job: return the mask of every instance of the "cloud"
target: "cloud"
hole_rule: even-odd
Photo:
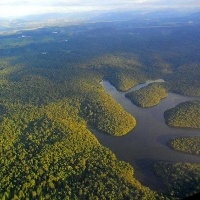
[[[77,12],[100,11],[119,10],[123,11],[127,10],[146,9],[151,9],[174,8],[190,8],[200,6],[199,0],[107,0],[84,0],[86,1],[80,0],[5,0],[0,2],[0,16],[18,16],[23,15],[43,13],[54,12]]]
[[[194,6],[200,6],[200,0],[193,0],[192,3]]]
[[[144,3],[151,0],[113,0],[108,1],[96,0],[84,0],[86,1],[80,0],[6,0],[1,2],[0,1],[0,6],[22,6],[27,5],[34,6],[32,5],[43,6],[72,6],[77,5],[75,6],[86,5],[98,5],[119,4],[117,5],[124,4],[132,4]]]
[[[99,0],[84,0],[86,1],[80,0],[3,0],[5,1],[0,1],[0,16],[5,16],[3,17],[12,16],[19,16],[37,13],[59,12],[82,12],[93,11],[95,10],[99,11],[106,10],[104,11],[113,10],[125,10],[139,6],[147,1],[151,1],[149,0],[111,0],[107,1]]]

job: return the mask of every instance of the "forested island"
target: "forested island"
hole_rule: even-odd
[[[200,128],[200,101],[187,101],[189,102],[185,102],[181,103],[175,107],[166,111],[165,111],[164,115],[165,119],[167,125],[177,127],[197,128]]]
[[[200,155],[200,137],[196,136],[197,137],[185,137],[175,138],[171,140],[169,144],[173,149],[187,153],[193,154]]]
[[[167,92],[165,88],[161,85],[157,83],[152,83],[147,86],[138,90],[128,93],[127,92],[125,96],[129,98],[134,104],[140,107],[146,108],[147,107],[151,107],[156,105],[159,104],[160,100],[166,97],[167,97]]]
[[[47,27],[1,35],[0,40],[0,151],[0,199],[7,199],[123,199],[171,199],[182,198],[193,194],[199,190],[199,164],[186,164],[182,163],[168,164],[162,163],[155,166],[156,173],[165,184],[167,190],[162,193],[147,187],[135,179],[133,166],[123,161],[119,161],[109,149],[101,145],[91,131],[91,127],[111,137],[126,135],[137,126],[137,119],[126,111],[107,93],[100,83],[101,80],[107,80],[111,83],[120,91],[126,91],[138,84],[161,78],[167,83],[157,84],[151,84],[147,87],[130,94],[136,99],[139,106],[149,107],[157,104],[162,98],[166,97],[168,91],[196,96],[200,96],[199,89],[200,82],[199,77],[200,69],[199,64],[199,45],[196,41],[200,33],[200,27],[197,25],[169,26],[169,34],[162,34],[166,30],[160,22],[150,21],[146,24],[143,19],[133,23],[129,21],[85,23],[63,27]],[[178,127],[182,122],[184,115],[192,116],[192,122],[189,117],[182,123],[199,129],[199,101],[194,101],[181,104],[164,114],[169,125],[176,125],[171,119],[178,119]],[[176,84],[180,76],[183,84]],[[192,37],[194,32],[197,38]],[[192,71],[192,78],[189,77]]]

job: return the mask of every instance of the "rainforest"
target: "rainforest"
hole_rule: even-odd
[[[198,18],[200,13],[163,20],[151,19],[151,15],[143,17],[137,17],[133,19],[108,21],[84,22],[59,26],[47,26],[9,32],[1,32],[0,39],[0,199],[52,199],[119,199],[182,199],[195,194],[200,191],[200,85],[200,28]],[[190,18],[194,19],[192,23],[188,23]],[[154,81],[160,79],[164,81]]]

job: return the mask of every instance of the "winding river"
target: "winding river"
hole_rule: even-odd
[[[136,106],[128,99],[125,96],[126,93],[132,91],[137,90],[148,85],[149,83],[156,82],[164,82],[160,78],[159,80],[151,81],[139,85],[126,92],[121,92],[117,91],[115,87],[111,85],[108,81],[102,81],[101,83],[107,93],[113,97],[115,101],[119,103],[126,111],[130,113],[136,118],[137,122],[136,128],[126,135],[121,137],[115,137],[104,134],[93,130],[93,132],[101,144],[107,147],[113,151],[116,155],[119,160],[125,161],[129,163],[133,166],[135,171],[134,174],[136,178],[144,185],[152,189],[163,192],[164,188],[155,175],[151,169],[152,163],[159,160],[174,162],[181,162],[200,163],[200,157],[198,156],[187,154],[173,150],[167,146],[167,142],[172,138],[182,136],[195,136],[200,135],[200,130],[196,129],[176,128],[168,127],[165,123],[163,115],[164,111],[175,106],[180,103],[186,101],[197,99],[200,98],[190,97],[184,96],[172,93],[168,93],[168,97],[164,99],[156,106],[149,108],[141,108]]]

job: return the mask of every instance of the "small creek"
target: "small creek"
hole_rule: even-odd
[[[176,128],[168,127],[165,123],[163,115],[164,111],[175,106],[180,103],[186,101],[197,99],[200,98],[190,97],[184,96],[172,93],[168,93],[168,97],[164,99],[156,106],[149,108],[141,108],[136,106],[128,99],[125,96],[126,93],[132,91],[137,90],[148,85],[153,82],[163,82],[163,79],[152,81],[148,81],[133,88],[126,92],[121,92],[117,91],[115,87],[111,85],[108,81],[102,81],[101,84],[109,95],[111,95],[115,101],[119,103],[125,110],[133,115],[137,119],[137,124],[135,128],[131,132],[124,136],[120,137],[115,137],[104,134],[97,131],[92,129],[92,131],[95,135],[101,144],[107,147],[114,152],[119,160],[125,161],[131,164],[134,168],[134,175],[143,185],[147,186],[152,189],[163,192],[165,190],[151,169],[152,163],[160,160],[174,162],[181,162],[200,163],[200,157],[195,155],[186,154],[181,152],[175,151],[168,147],[167,144],[169,140],[175,137],[184,136],[200,136],[200,130],[196,129]]]

